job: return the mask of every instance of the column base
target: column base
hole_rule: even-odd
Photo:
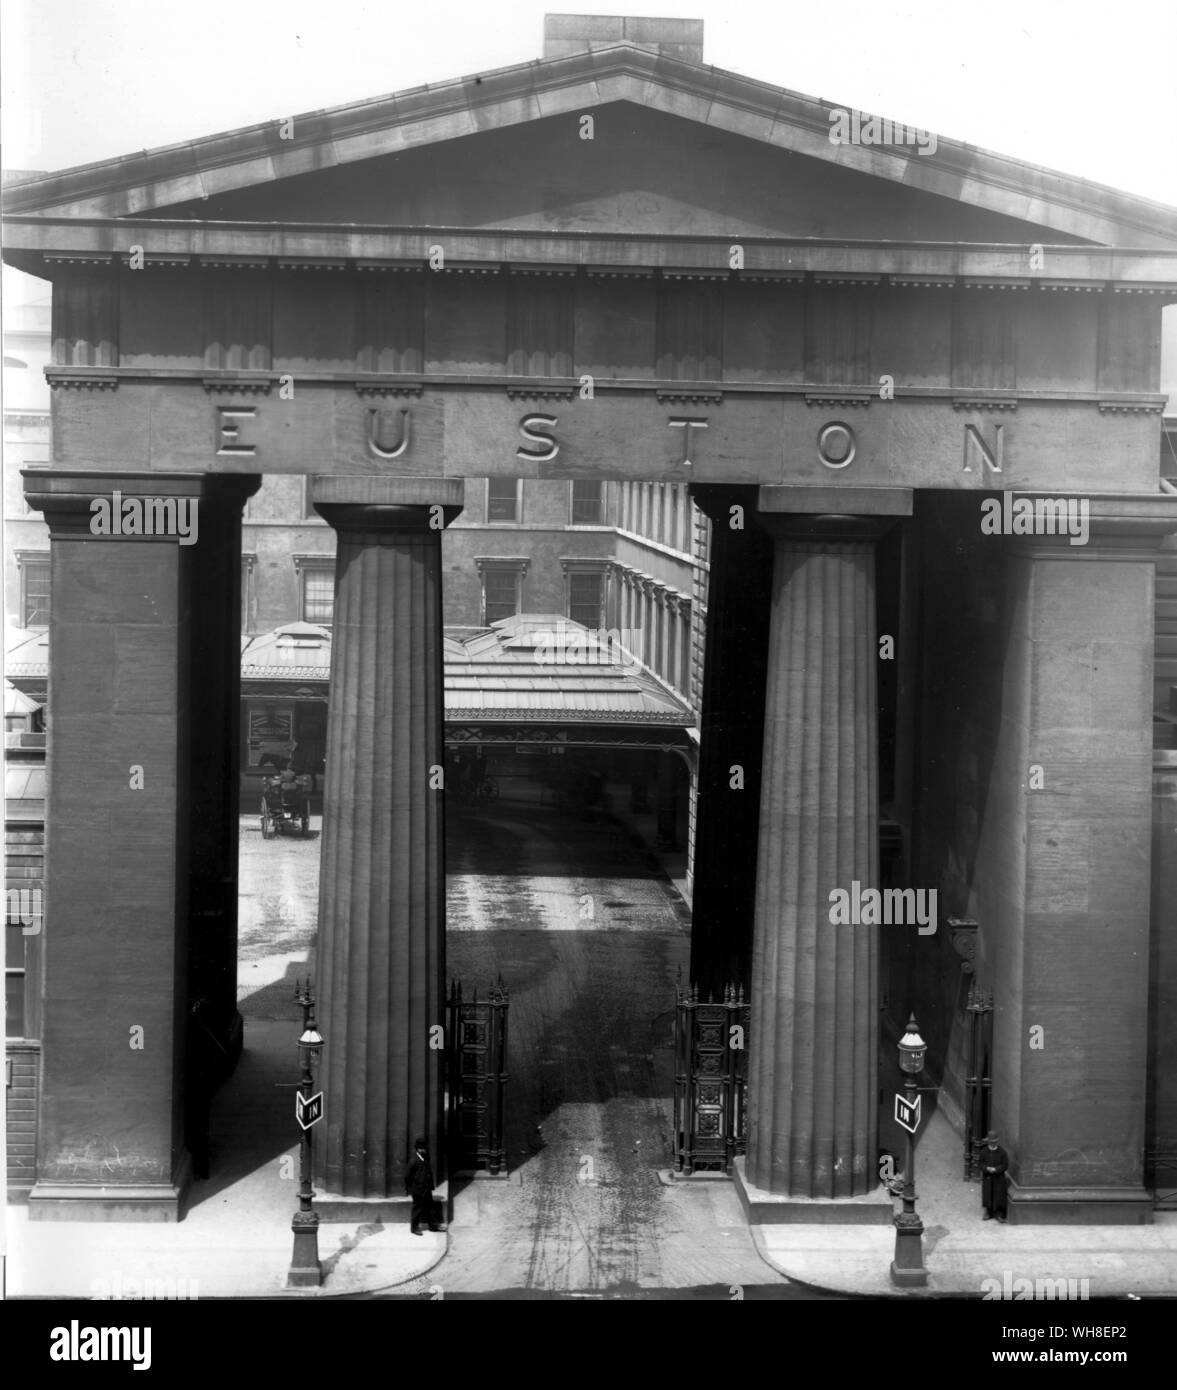
[[[746,1157],[738,1156],[733,1164],[733,1177],[739,1198],[750,1225],[783,1224],[892,1224],[894,1209],[890,1196],[881,1191],[844,1199],[807,1198],[782,1195],[758,1188],[748,1181],[746,1173]]]
[[[29,1220],[84,1222],[111,1222],[132,1221],[177,1222],[182,1219],[186,1198],[192,1179],[192,1162],[186,1150],[171,1183],[112,1185],[90,1183],[36,1182],[28,1193]]]
[[[1154,1223],[1154,1205],[1152,1197],[1144,1188],[1133,1186],[1114,1187],[1018,1188],[1011,1180],[1008,1189],[1008,1220],[1011,1225],[1149,1225]]]
[[[410,1224],[412,1202],[410,1197],[353,1197],[316,1190],[313,1207],[322,1222],[357,1224],[379,1223],[383,1225]],[[448,1182],[441,1182],[434,1187],[436,1207],[448,1223],[450,1199]]]

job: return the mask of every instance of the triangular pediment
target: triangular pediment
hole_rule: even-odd
[[[56,173],[5,189],[6,213],[58,219],[179,218],[187,220],[492,228],[565,231],[870,239],[933,242],[1081,241],[1101,245],[1158,248],[1177,246],[1177,209],[921,132],[886,144],[833,140],[843,108],[740,76],[624,45],[522,65]]]

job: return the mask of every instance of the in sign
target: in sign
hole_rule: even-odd
[[[300,1126],[304,1131],[309,1129],[323,1117],[323,1093],[321,1091],[310,1097],[304,1097],[300,1092],[296,1094],[296,1117]]]
[[[918,1128],[921,1116],[921,1105],[922,1097],[917,1095],[914,1104],[910,1104],[903,1094],[895,1093],[895,1119],[897,1123],[910,1133],[914,1134]]]

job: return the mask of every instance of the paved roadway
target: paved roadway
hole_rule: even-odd
[[[616,828],[584,822],[574,813],[502,801],[473,808],[447,806],[447,970],[469,992],[486,990],[500,974],[510,991],[506,1145],[510,1178],[470,1182],[456,1191],[449,1252],[424,1280],[389,1293],[419,1297],[439,1285],[447,1296],[647,1298],[672,1289],[682,1299],[811,1297],[759,1259],[730,1183],[713,1181],[668,1185],[661,1176],[671,1165],[672,1028],[676,982],[689,970],[689,911],[647,854]],[[291,837],[264,843],[243,818],[240,976],[243,1013],[258,1018],[292,1018],[289,977],[301,969],[313,940],[318,870],[318,816],[310,842]]]
[[[659,1177],[671,1164],[672,1029],[676,982],[689,965],[689,912],[670,884],[619,830],[582,821],[573,813],[500,802],[471,811],[447,808],[448,970],[469,988],[489,986],[500,972],[510,991],[507,1148],[512,1172],[509,1181],[473,1181],[457,1192],[449,1255],[428,1277],[448,1294],[491,1290],[614,1297],[673,1287],[726,1298],[729,1286],[770,1285],[793,1290],[757,1256],[730,1183],[667,1184]]]

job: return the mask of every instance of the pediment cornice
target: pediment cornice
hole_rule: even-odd
[[[660,56],[624,44],[569,57],[526,63],[323,111],[317,111],[55,173],[5,188],[6,212],[61,217],[128,218],[300,175],[559,115],[591,113],[617,102],[663,112],[778,148],[1100,244],[1155,248],[1177,245],[1177,209],[952,140],[937,138],[934,150],[922,154],[915,146],[877,146],[831,142],[831,113],[845,108],[719,69]]]

